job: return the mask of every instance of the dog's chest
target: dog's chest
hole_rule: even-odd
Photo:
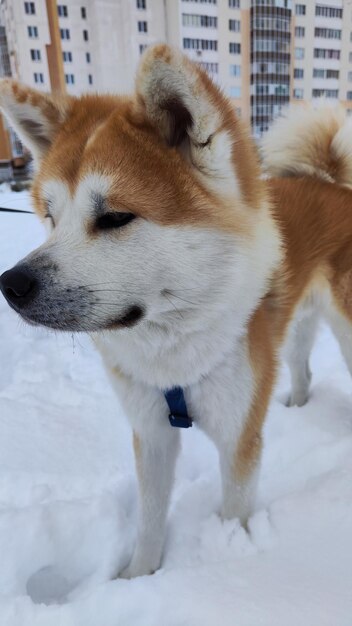
[[[172,333],[164,334],[156,329],[143,332],[143,328],[138,332],[120,332],[95,335],[93,339],[108,368],[117,368],[124,374],[138,381],[164,389],[176,386],[187,386],[197,382],[223,361],[225,355],[233,351],[236,339],[230,336],[227,330],[227,324],[216,323],[208,328],[179,336]]]

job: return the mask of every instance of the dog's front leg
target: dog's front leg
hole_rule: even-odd
[[[223,498],[222,517],[226,519],[238,517],[244,526],[253,510],[254,500],[262,447],[262,429],[275,378],[276,361],[265,323],[258,324],[258,328],[252,328],[249,336],[240,339],[232,354],[207,377],[202,380],[197,390],[193,390],[194,410],[199,407],[197,416],[199,425],[213,441],[218,449],[222,479]],[[253,319],[257,320],[258,314]]]
[[[174,474],[175,464],[179,447],[179,432],[171,427],[166,416],[161,421],[157,420],[154,428],[150,428],[150,422],[146,430],[139,429],[134,431],[133,439],[136,465],[139,487],[139,517],[136,546],[129,566],[122,572],[121,577],[128,578],[150,574],[159,568],[161,560],[164,542],[166,518]]]
[[[95,339],[96,344],[102,354],[109,376],[132,427],[135,458],[139,490],[139,504],[137,538],[136,545],[130,563],[119,575],[125,579],[153,573],[160,565],[164,543],[166,518],[174,476],[175,465],[180,443],[180,434],[178,429],[172,428],[168,419],[168,406],[161,391],[137,381],[122,372],[118,366],[111,366],[109,355],[102,342]]]

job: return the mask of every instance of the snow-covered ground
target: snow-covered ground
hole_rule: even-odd
[[[352,382],[329,330],[322,328],[311,363],[314,374],[312,396],[307,407],[287,409],[282,403],[289,389],[287,372],[284,368],[270,408],[265,433],[265,448],[256,509],[246,533],[235,520],[223,523],[217,515],[220,499],[220,486],[216,455],[212,446],[196,428],[184,433],[182,454],[179,461],[162,569],[154,575],[133,580],[111,580],[111,574],[125,565],[131,553],[136,525],[136,492],[130,431],[98,357],[86,336],[61,335],[25,326],[0,298],[0,625],[10,626],[352,626]],[[45,234],[34,216],[0,214],[0,273],[41,242]],[[0,193],[0,205],[27,208],[26,194]]]

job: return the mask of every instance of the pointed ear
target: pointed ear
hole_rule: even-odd
[[[0,107],[11,125],[25,145],[29,148],[36,160],[40,159],[48,149],[59,126],[64,121],[69,102],[69,98],[65,96],[57,97],[34,90],[9,79],[2,79],[0,83]]]
[[[178,146],[188,137],[197,144],[207,144],[221,121],[221,117],[218,107],[222,100],[226,101],[217,88],[197,64],[192,62],[185,56],[177,50],[161,44],[149,48],[142,57],[137,74],[136,86],[137,94],[144,104],[148,118],[158,129],[160,133],[171,146]]]
[[[182,155],[197,172],[207,186],[231,196],[240,196],[239,185],[252,186],[252,181],[247,184],[246,180],[251,176],[247,171],[252,169],[255,158],[250,154],[252,148],[246,133],[237,117],[231,102],[211,80],[198,64],[191,61],[179,51],[161,43],[147,49],[141,60],[137,75],[136,83],[137,105],[144,115],[161,136],[170,146],[179,148]]]

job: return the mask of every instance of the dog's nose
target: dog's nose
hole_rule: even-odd
[[[37,282],[34,276],[27,269],[16,267],[4,272],[0,277],[0,288],[4,296],[10,304],[14,304],[17,307],[21,307],[27,303],[34,293]]]

